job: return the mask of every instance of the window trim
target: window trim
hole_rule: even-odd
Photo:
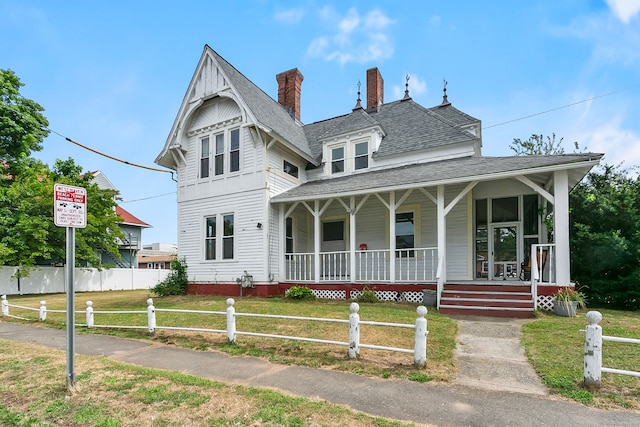
[[[201,179],[209,178],[210,174],[211,157],[210,144],[210,136],[206,136],[199,139],[200,143],[200,153],[199,174]],[[204,148],[205,140],[207,145],[206,154]],[[206,168],[203,168],[203,161],[206,160]],[[206,176],[205,174],[204,171],[206,171]]]
[[[203,248],[202,259],[206,262],[227,262],[236,260],[237,252],[236,243],[237,245],[237,235],[236,212],[223,212],[225,213],[210,214],[203,217],[204,228],[203,237]],[[215,225],[212,236],[208,236],[209,231],[208,224],[210,219],[214,219]],[[228,230],[225,223],[225,218],[231,217],[232,224],[231,233],[227,234]],[[231,257],[227,258],[225,253],[226,245],[229,240],[231,240]],[[212,252],[213,250],[213,257],[209,257],[209,241],[213,241]]]
[[[353,171],[357,171],[369,169],[369,140],[367,139],[365,140],[361,140],[353,143]],[[366,144],[366,154],[357,155],[357,147],[362,144]],[[357,167],[358,160],[363,158],[367,159],[366,160],[366,166],[362,167]]]

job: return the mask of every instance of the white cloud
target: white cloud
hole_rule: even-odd
[[[624,23],[628,24],[632,18],[634,18],[640,11],[640,0],[606,0],[608,4],[611,8],[614,15]]]
[[[329,7],[324,7],[319,14],[320,18],[324,21],[323,26],[329,29],[330,34],[321,36],[312,40],[307,50],[308,55],[323,58],[327,61],[335,61],[342,65],[351,62],[362,63],[389,58],[392,54],[394,49],[389,37],[388,29],[394,21],[378,9],[371,10],[364,15],[360,15],[356,8],[350,8],[345,15],[341,15]]]
[[[274,15],[274,18],[276,21],[288,24],[296,24],[300,22],[303,18],[305,14],[304,10],[300,8],[293,8],[291,9],[281,10],[277,10]]]
[[[612,164],[616,165],[622,163],[624,167],[640,166],[640,135],[631,130],[622,128],[620,117],[613,117],[608,122],[591,129],[579,136],[580,144],[582,148],[586,147],[587,151],[592,152],[605,153],[604,162],[608,164]]]

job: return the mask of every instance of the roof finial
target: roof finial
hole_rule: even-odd
[[[440,103],[441,108],[443,106],[451,105],[452,104],[448,101],[447,94],[447,89],[446,87],[448,83],[443,77],[443,100],[441,104]]]
[[[360,90],[361,86],[361,84],[360,79],[357,84],[357,88],[358,90],[357,92],[358,96],[356,106],[352,109],[354,110],[358,109],[362,109],[360,96],[361,94]]]
[[[405,77],[406,82],[405,83],[405,92],[403,100],[408,100],[412,98],[409,96],[409,92],[408,88],[410,77],[408,73],[407,73]]]

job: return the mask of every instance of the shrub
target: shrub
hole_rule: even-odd
[[[170,266],[171,271],[168,276],[154,287],[150,289],[152,293],[160,297],[176,295],[185,295],[187,291],[187,285],[188,281],[186,259],[173,259]]]
[[[288,291],[286,295],[288,298],[300,300],[310,300],[317,299],[310,288],[302,286],[292,286]]]
[[[364,288],[362,291],[356,298],[357,302],[362,303],[374,303],[379,302],[379,299],[376,294],[374,290]]]

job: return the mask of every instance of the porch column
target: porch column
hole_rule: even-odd
[[[396,229],[395,225],[396,217],[396,212],[395,191],[390,191],[389,202],[389,240],[390,260],[389,264],[390,282],[395,284],[396,278],[395,258],[396,242]]]
[[[556,272],[556,284],[560,286],[566,286],[570,284],[570,257],[569,234],[569,194],[568,174],[566,170],[554,171],[554,197],[555,201],[553,219],[554,217],[554,233]]]
[[[278,257],[278,282],[287,281],[286,272],[286,231],[285,204],[280,202],[279,207],[279,214],[278,218],[279,226],[279,233],[278,240],[279,244]]]
[[[315,268],[314,275],[314,279],[316,283],[320,282],[321,265],[320,264],[321,236],[321,228],[320,215],[319,200],[315,200],[314,205],[314,213],[313,211],[314,219],[314,262]]]
[[[445,203],[444,196],[445,190],[443,185],[439,185],[437,188],[437,232],[438,254],[438,276],[437,278],[439,291],[441,291],[443,285],[446,280],[446,226]],[[438,303],[440,298],[438,294]]]
[[[356,215],[355,196],[350,196],[350,207],[349,211],[350,225],[350,237],[349,235],[350,246],[349,250],[350,254],[350,279],[351,283],[355,283],[356,279],[356,244],[357,246],[356,237]]]

